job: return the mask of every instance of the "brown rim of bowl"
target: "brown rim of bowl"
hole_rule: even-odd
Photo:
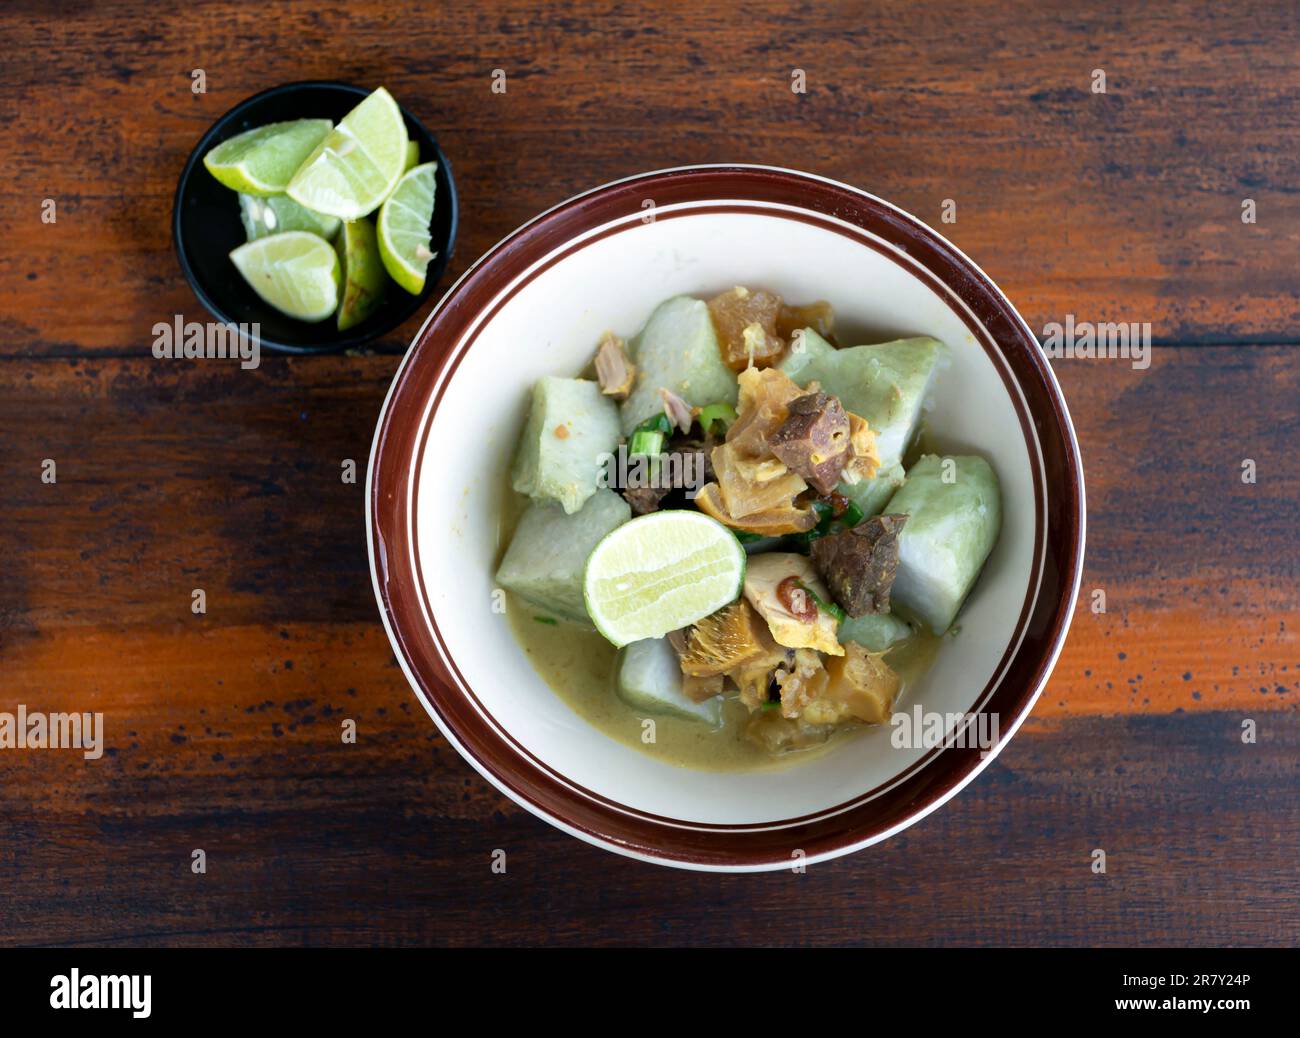
[[[377,426],[367,481],[367,532],[375,591],[387,632],[413,689],[441,731],[473,766],[512,800],[567,832],[610,850],[657,863],[704,870],[745,871],[789,867],[799,851],[810,864],[882,841],[942,805],[994,758],[1029,713],[1061,651],[1081,579],[1085,516],[1082,466],[1068,410],[1034,336],[996,285],[954,246],[914,217],[860,190],[805,173],[768,166],[688,166],[643,174],[577,195],[521,227],[488,251],[445,295],[428,317],[394,379]],[[528,280],[589,242],[640,225],[645,198],[653,198],[656,221],[706,212],[752,212],[819,225],[876,250],[925,282],[961,316],[998,369],[1016,409],[1033,469],[1035,508],[1034,568],[1014,636],[970,715],[998,713],[1000,739],[988,755],[973,747],[938,747],[878,788],[804,817],[738,825],[698,823],[648,814],[584,789],[537,759],[494,721],[463,679],[441,635],[413,555],[412,519],[417,509],[418,474],[431,418],[456,368],[482,327],[522,285],[509,282],[539,261]],[[575,244],[573,238],[597,228],[602,231]],[[692,209],[662,211],[687,202]]]

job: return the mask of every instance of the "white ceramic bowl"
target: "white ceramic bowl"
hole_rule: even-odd
[[[851,187],[785,169],[727,166],[666,170],[610,184],[564,203],[521,228],[481,258],[431,313],[396,377],[377,428],[368,482],[370,548],[377,598],[398,658],[430,717],[467,760],[507,795],[560,828],[608,849],[668,865],[730,871],[770,869],[829,858],[882,840],[938,807],[978,773],[1020,725],[1049,676],[1072,614],[1082,566],[1084,520],[1082,467],[1065,403],[1033,336],[997,287],[950,243],[902,211]],[[975,747],[893,746],[890,727],[876,728],[804,763],[776,771],[715,774],[674,767],[613,740],[576,715],[531,668],[503,616],[491,612],[501,490],[534,380],[545,374],[574,375],[588,363],[601,331],[632,335],[660,301],[679,292],[706,297],[736,284],[767,287],[793,301],[830,300],[841,341],[855,344],[926,333],[947,343],[952,362],[940,375],[927,426],[946,449],[981,453],[1001,477],[1004,521],[998,544],[936,663],[898,708],[966,716],[999,736],[990,754]]]

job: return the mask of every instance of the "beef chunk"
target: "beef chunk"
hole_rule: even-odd
[[[789,404],[787,418],[768,441],[772,453],[823,495],[834,491],[849,455],[850,438],[848,417],[837,398],[818,391],[798,397]]]
[[[848,530],[814,540],[811,546],[812,559],[835,600],[851,618],[889,611],[889,595],[895,576],[898,560],[898,538],[907,519],[906,515],[883,515],[871,518]]]

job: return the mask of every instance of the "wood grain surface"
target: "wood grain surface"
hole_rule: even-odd
[[[1300,211],[1300,32],[1292,3],[1233,10],[1180,2],[1144,13],[1122,4],[671,4],[365,3],[7,4],[0,13],[0,186],[8,236],[0,257],[0,708],[103,710],[108,749],[98,762],[71,752],[0,752],[0,944],[1280,944],[1300,941],[1297,488]],[[1065,318],[1150,322],[1158,345],[1146,372],[1119,362],[1055,361],[1085,456],[1089,510],[1084,592],[1063,658],[1027,725],[976,782],[941,810],[885,844],[797,875],[712,876],[644,866],[591,848],[535,820],[482,781],[432,728],[397,667],[374,606],[364,545],[362,485],[340,482],[344,459],[364,467],[379,406],[416,320],[361,356],[265,359],[258,370],[152,359],[149,327],[174,313],[205,319],[174,261],[168,227],[174,182],[194,141],[230,105],[273,84],[312,77],[386,85],[440,137],[462,192],[462,233],[449,279],[517,224],[576,191],[644,169],[698,161],[763,161],[804,168],[870,189],[936,225],[997,279],[1034,328]],[[343,718],[359,724],[355,747],[338,739]],[[191,874],[190,852],[207,852],[208,874]],[[790,92],[793,68],[806,70],[808,94]],[[208,93],[191,94],[192,69],[206,70]],[[190,612],[193,588],[206,590],[207,615]],[[1094,68],[1106,69],[1108,93],[1090,92]],[[57,224],[40,221],[44,198],[58,202]],[[489,90],[494,68],[507,71],[506,95]],[[1106,850],[1108,873],[1091,873],[1093,849]],[[58,483],[40,481],[45,458],[57,460]],[[490,871],[493,850],[508,852],[507,874]],[[1258,223],[1241,222],[1244,198],[1256,200]],[[939,223],[947,198],[957,202],[957,223]],[[1257,483],[1241,482],[1243,459],[1257,463]],[[1099,587],[1108,611],[1088,609]]]

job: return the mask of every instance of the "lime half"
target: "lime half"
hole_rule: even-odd
[[[430,249],[430,224],[434,206],[436,162],[429,162],[412,168],[402,176],[392,194],[384,203],[379,213],[378,228],[380,255],[390,276],[409,293],[418,294],[423,291],[428,265],[435,255]]]
[[[265,302],[288,316],[305,321],[320,321],[333,314],[338,306],[340,278],[340,263],[334,248],[322,238],[309,232],[290,231],[249,242],[230,252],[230,258],[249,284]]]
[[[304,119],[294,121],[274,123],[245,132],[218,145],[204,155],[204,165],[220,183],[236,191],[258,196],[265,196],[283,193],[301,164],[321,143],[331,131],[333,124],[329,119]]]
[[[296,230],[313,232],[328,240],[333,238],[340,226],[338,218],[312,212],[284,195],[260,197],[240,192],[239,197],[241,219],[249,241],[275,234]]]
[[[405,168],[408,152],[408,137],[400,107],[382,86],[367,97],[344,117],[324,138],[292,177],[287,189],[288,196],[309,209],[345,220],[354,220],[375,210],[392,191]]]
[[[666,510],[636,518],[614,529],[599,542],[587,560],[584,578],[585,605],[594,625],[607,640],[620,647],[641,639],[656,638],[697,621],[737,599],[743,585],[746,555],[739,541],[725,526],[696,511]]]
[[[341,300],[338,311],[337,326],[340,331],[349,329],[365,320],[382,302],[387,279],[379,253],[374,226],[367,217],[344,223],[342,232],[334,244],[342,264],[343,287]]]

